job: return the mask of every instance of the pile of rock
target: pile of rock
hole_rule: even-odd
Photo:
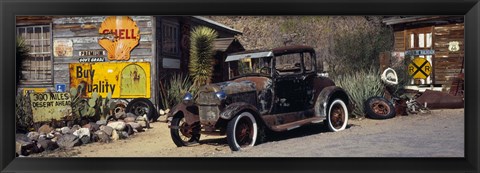
[[[33,131],[26,134],[16,134],[16,154],[23,156],[27,156],[33,153],[39,153],[45,151],[52,151],[59,148],[66,149],[70,149],[74,147],[94,142],[99,142],[108,143],[116,140],[125,139],[137,132],[141,132],[151,127],[146,116],[136,116],[128,112],[123,119],[118,119],[114,121],[104,121],[90,122],[82,126],[78,125],[74,125],[70,127],[53,128],[49,125],[46,124],[41,126],[37,131]]]

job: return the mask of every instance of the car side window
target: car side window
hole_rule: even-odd
[[[307,52],[306,51],[303,55],[305,68],[306,72],[310,72],[314,70],[314,63],[313,58],[311,53]]]
[[[279,75],[299,74],[302,73],[301,62],[301,54],[299,53],[296,53],[292,54],[287,54],[279,56],[276,57],[275,68],[275,69]]]

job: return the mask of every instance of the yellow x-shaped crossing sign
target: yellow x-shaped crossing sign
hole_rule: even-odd
[[[431,73],[432,67],[429,61],[425,58],[421,58],[417,57],[418,58],[414,58],[412,62],[408,67],[408,71],[410,76],[415,79],[426,79]]]

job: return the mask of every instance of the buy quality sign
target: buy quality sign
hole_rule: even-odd
[[[90,98],[93,92],[97,92],[100,96],[105,97],[110,93],[112,94],[112,98],[150,98],[150,63],[148,62],[104,62],[97,63],[73,63],[69,65],[70,77],[70,88],[74,88],[83,82],[87,96]]]

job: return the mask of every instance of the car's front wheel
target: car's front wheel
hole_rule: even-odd
[[[177,115],[172,119],[171,124],[171,131],[170,129],[172,139],[174,143],[175,143],[177,147],[187,146],[193,144],[198,143],[200,139],[200,127],[199,123],[195,123],[191,125],[187,124],[183,115]]]
[[[343,130],[346,128],[348,120],[348,110],[346,104],[340,99],[336,99],[331,103],[329,108],[328,111],[326,124],[328,127],[330,131],[335,132]]]
[[[231,120],[230,120],[227,126],[227,139],[229,146],[233,151],[237,151],[246,148],[254,146],[257,138],[258,129],[256,121],[253,115],[249,112],[243,112]]]

